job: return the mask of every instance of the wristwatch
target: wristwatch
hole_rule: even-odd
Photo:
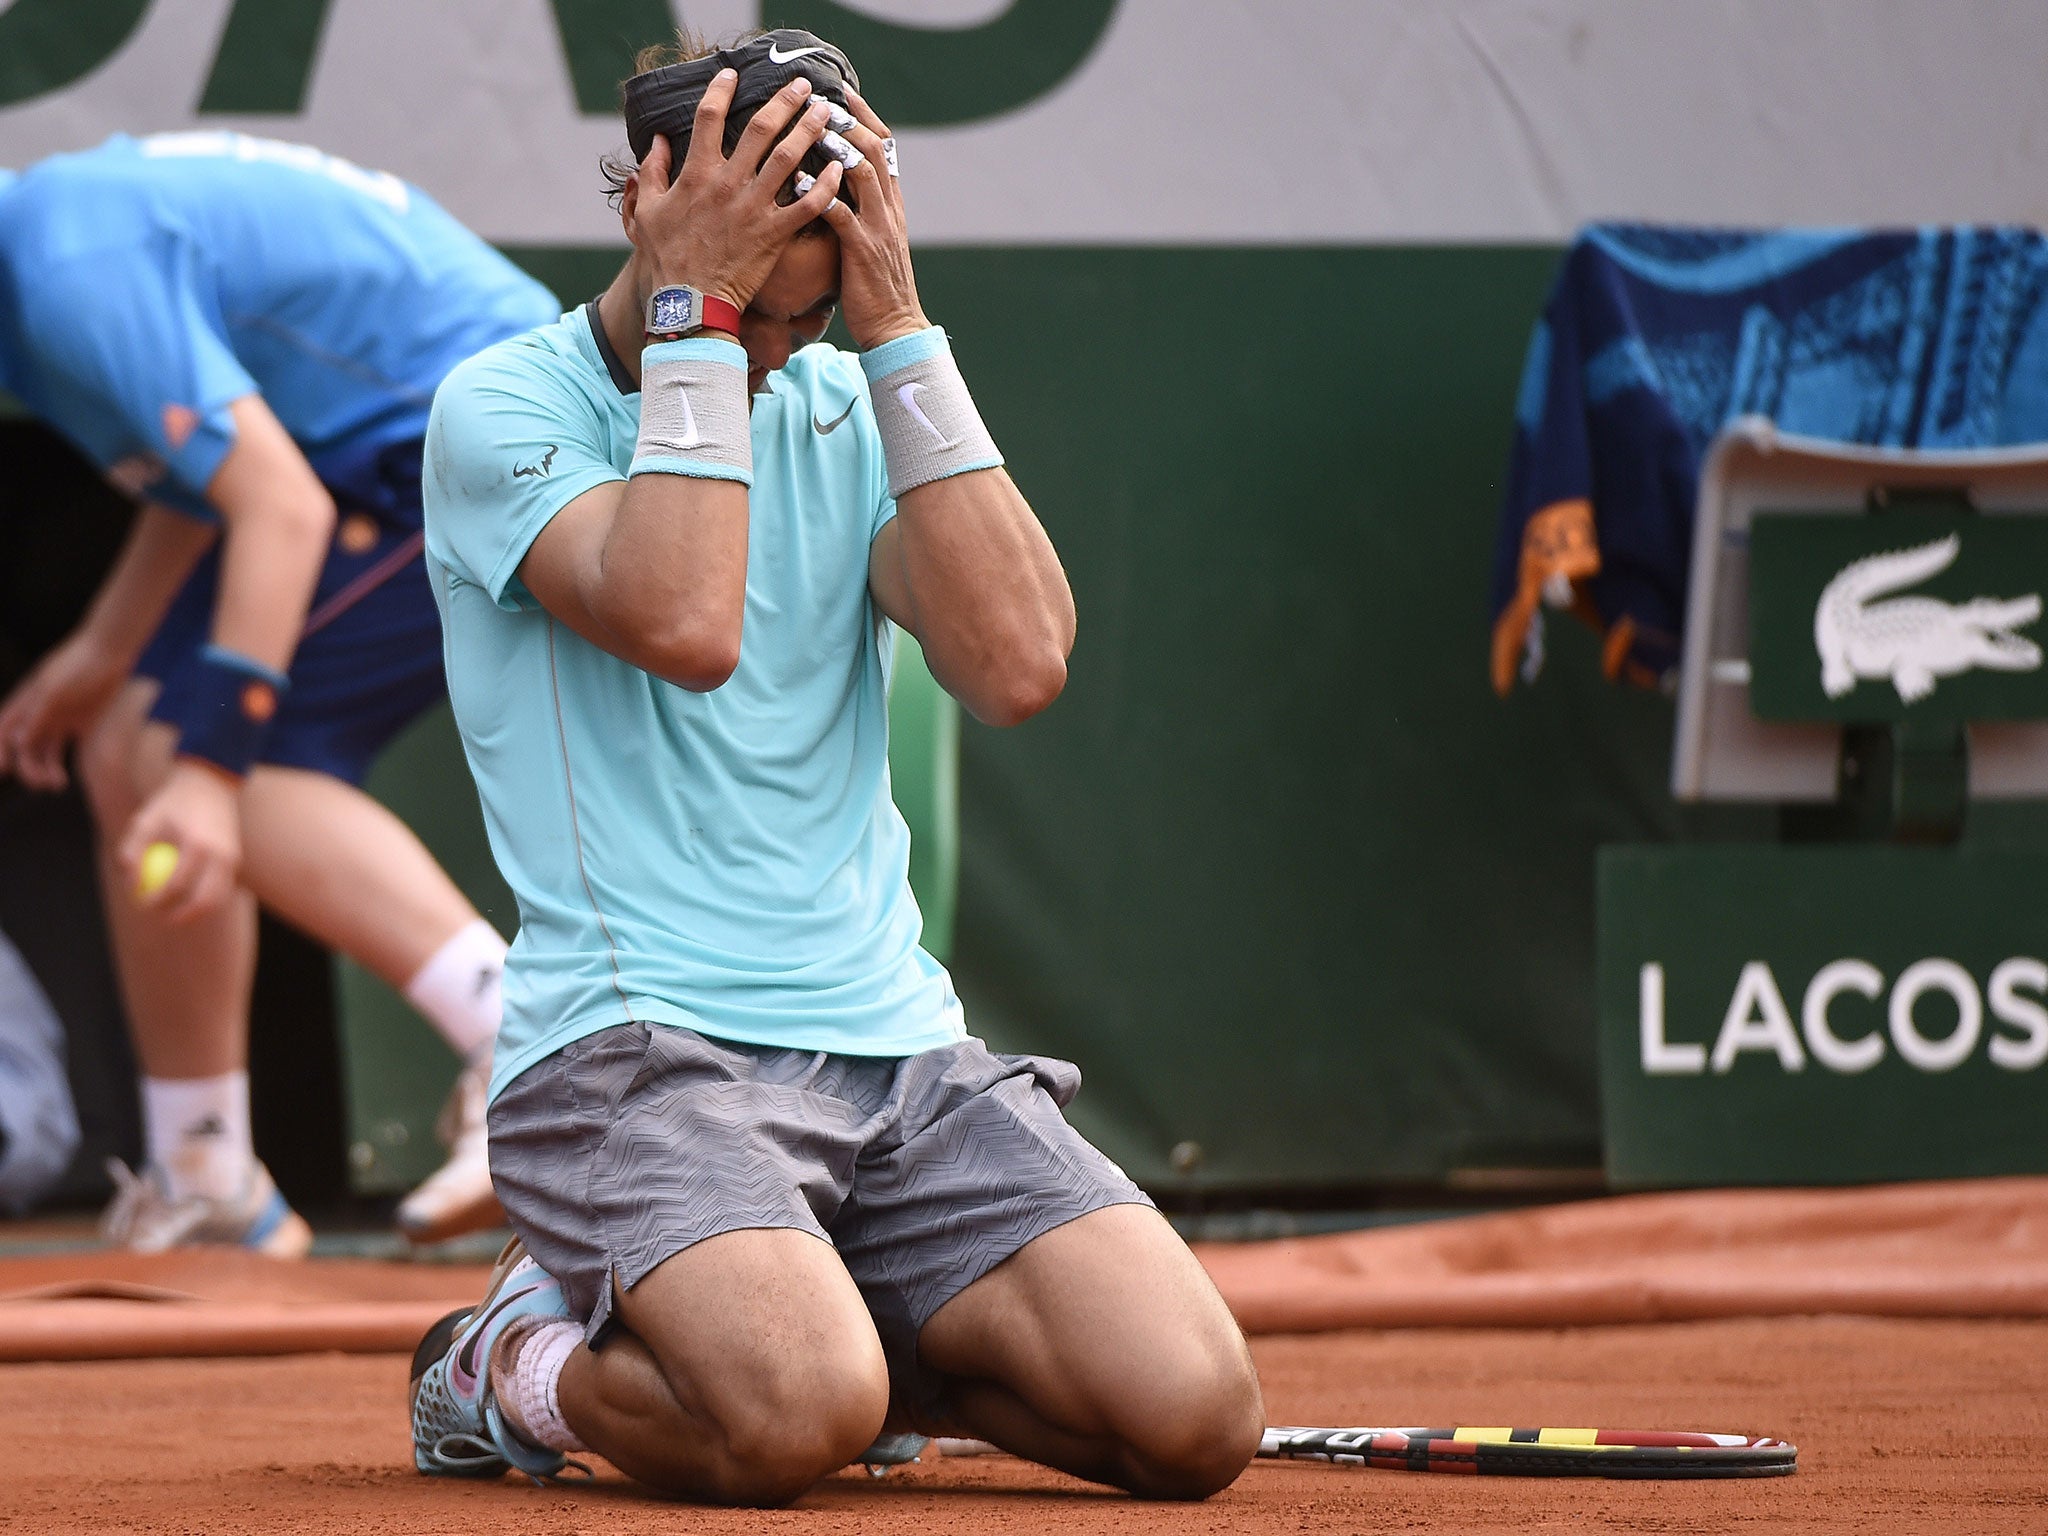
[[[742,312],[731,302],[689,285],[670,285],[658,288],[648,297],[645,313],[645,331],[648,337],[663,340],[673,340],[708,329],[738,334]]]

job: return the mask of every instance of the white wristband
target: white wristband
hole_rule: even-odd
[[[898,497],[922,484],[980,469],[1000,466],[1004,461],[969,394],[942,328],[935,327],[893,340],[862,354],[861,364],[868,379],[892,495]]]
[[[661,473],[753,483],[745,351],[736,343],[718,338],[693,337],[650,345],[642,353],[640,429],[630,474]]]

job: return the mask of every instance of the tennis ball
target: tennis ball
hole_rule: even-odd
[[[149,843],[141,858],[137,886],[137,897],[147,900],[163,889],[175,873],[179,859],[179,852],[175,845],[162,841]]]

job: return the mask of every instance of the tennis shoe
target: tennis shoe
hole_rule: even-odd
[[[871,1476],[880,1477],[892,1466],[916,1463],[930,1443],[928,1437],[913,1431],[896,1432],[884,1431],[865,1452],[856,1458],[855,1465],[865,1465]]]
[[[138,1173],[115,1158],[106,1165],[117,1192],[100,1221],[100,1233],[107,1243],[139,1253],[155,1253],[188,1246],[231,1246],[277,1258],[300,1259],[311,1249],[312,1228],[291,1208],[261,1161],[253,1163],[242,1193],[229,1201],[196,1195],[173,1199],[162,1169],[147,1165]]]
[[[399,1203],[395,1222],[408,1240],[416,1244],[433,1243],[503,1224],[505,1217],[490,1177],[486,1116],[489,1052],[461,1072],[437,1122],[437,1134],[451,1152],[446,1162]]]
[[[562,1474],[569,1465],[588,1472],[559,1452],[529,1444],[511,1429],[489,1385],[492,1349],[512,1324],[523,1319],[570,1319],[572,1315],[558,1282],[540,1268],[515,1237],[500,1254],[483,1299],[472,1309],[458,1309],[432,1325],[415,1352],[411,1374],[410,1405],[416,1469],[424,1475],[483,1478],[518,1470],[538,1482]]]

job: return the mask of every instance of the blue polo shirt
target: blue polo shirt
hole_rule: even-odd
[[[945,970],[920,948],[921,918],[908,882],[908,832],[890,797],[885,683],[892,630],[868,594],[869,544],[895,512],[865,380],[856,358],[820,344],[798,352],[753,405],[748,569],[741,655],[731,679],[707,694],[683,690],[601,650],[550,617],[519,580],[518,567],[546,522],[581,493],[627,476],[638,434],[639,394],[606,364],[588,307],[469,359],[440,388],[428,434],[424,487],[428,562],[442,612],[449,691],[499,866],[520,902],[520,929],[509,956],[492,1094],[532,1064],[587,1033],[627,1020],[682,1026],[728,1041],[857,1055],[902,1056],[964,1038],[962,1013]]]
[[[552,296],[412,185],[311,148],[223,130],[111,139],[91,150],[52,157],[0,182],[0,386],[57,429],[121,485],[198,517],[212,517],[204,492],[234,442],[229,403],[259,393],[322,478],[339,492],[416,522],[410,498],[382,495],[379,454],[423,434],[435,387],[456,361],[558,313]]]

